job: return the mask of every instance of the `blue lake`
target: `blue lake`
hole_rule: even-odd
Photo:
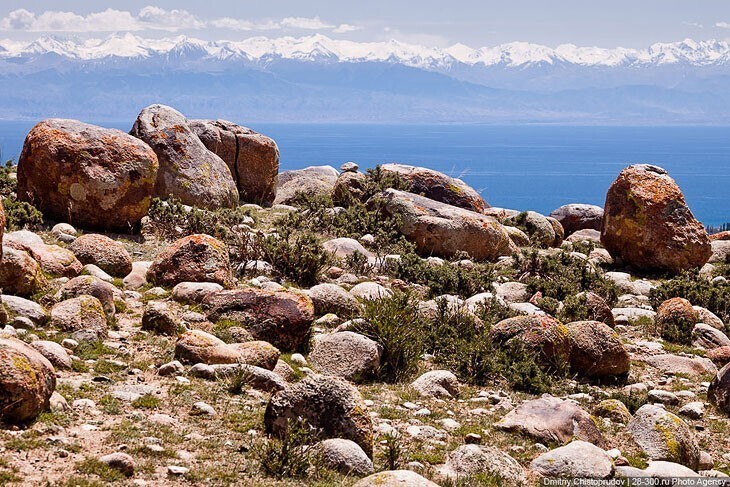
[[[251,127],[274,138],[281,149],[281,170],[328,164],[337,167],[345,161],[355,161],[363,168],[373,167],[379,163],[398,162],[429,167],[463,179],[480,192],[491,205],[547,213],[560,205],[576,202],[603,205],[607,188],[624,166],[634,163],[652,163],[666,168],[680,185],[693,212],[704,224],[715,225],[730,221],[730,127],[631,127],[563,126],[305,124],[259,123]],[[34,123],[0,121],[0,154],[4,160],[18,157],[25,135]],[[131,123],[99,123],[106,126],[129,130]]]

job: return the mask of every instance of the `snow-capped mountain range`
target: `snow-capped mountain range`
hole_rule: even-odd
[[[145,39],[128,33],[100,39],[42,37],[30,42],[0,40],[0,119],[33,119],[58,116],[96,120],[131,120],[142,106],[157,102],[171,104],[192,117],[223,117],[243,122],[255,120],[280,121],[466,122],[494,123],[533,122],[548,123],[730,123],[730,40],[663,42],[644,49],[581,47],[566,44],[554,48],[522,42],[479,48],[458,44],[443,49],[397,42],[358,42],[334,39],[321,35],[273,38],[255,37],[241,41],[205,41],[191,38]]]
[[[555,48],[524,42],[513,42],[491,47],[473,48],[460,43],[443,49],[403,43],[393,40],[385,42],[360,42],[333,39],[320,34],[300,38],[288,37],[275,38],[255,37],[240,41],[204,41],[183,36],[163,39],[146,39],[128,33],[123,35],[113,35],[104,39],[70,39],[43,37],[31,42],[0,40],[0,58],[13,59],[32,57],[51,53],[75,60],[96,60],[113,57],[134,59],[185,53],[221,60],[265,61],[279,59],[318,62],[391,62],[419,68],[448,67],[458,63],[469,65],[522,67],[526,65],[566,63],[584,66],[637,66],[671,64],[686,64],[692,66],[720,65],[730,63],[730,42],[714,40],[704,41],[687,40],[670,43],[657,43],[645,49],[581,47],[566,43]]]

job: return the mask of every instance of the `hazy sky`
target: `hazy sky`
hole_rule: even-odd
[[[205,39],[239,39],[260,35],[272,37],[320,33],[333,37],[363,41],[396,39],[401,41],[440,46],[461,42],[476,47],[515,41],[525,41],[554,46],[564,43],[610,47],[645,47],[655,42],[668,42],[691,38],[698,40],[730,38],[730,0],[472,0],[422,0],[418,1],[374,0],[363,1],[295,0],[204,0],[156,0],[95,1],[83,0],[3,0],[0,4],[0,38],[26,40],[45,34],[103,37],[113,32],[129,32],[148,37],[158,37],[183,34]]]

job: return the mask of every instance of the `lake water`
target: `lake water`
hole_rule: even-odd
[[[548,213],[560,205],[577,202],[603,205],[607,188],[624,166],[634,163],[651,163],[664,167],[678,181],[694,214],[707,225],[717,225],[730,220],[730,127],[597,127],[573,126],[419,125],[317,124],[275,124],[263,123],[250,126],[274,138],[280,147],[282,171],[313,165],[338,165],[347,161],[355,161],[363,168],[373,167],[379,163],[398,162],[429,167],[463,179],[481,193],[489,203],[495,206]],[[18,158],[25,135],[33,122],[0,122],[0,153],[4,159]],[[105,126],[129,130],[131,124],[100,123]]]

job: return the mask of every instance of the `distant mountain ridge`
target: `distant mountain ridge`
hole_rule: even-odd
[[[478,48],[458,44],[442,49],[397,42],[357,42],[332,39],[322,35],[274,38],[256,37],[240,41],[204,41],[190,38],[148,39],[125,33],[101,39],[42,37],[30,42],[0,40],[0,80],[7,88],[0,98],[0,118],[29,118],[58,115],[97,119],[117,119],[129,116],[140,107],[131,103],[167,102],[195,116],[228,115],[238,119],[293,121],[527,122],[614,123],[730,123],[730,41],[719,40],[658,43],[644,49],[581,47],[566,44],[554,48],[522,42]]]
[[[565,63],[586,66],[636,66],[684,63],[693,66],[723,65],[730,63],[730,42],[714,40],[696,42],[690,39],[672,43],[657,43],[646,49],[580,47],[570,44],[563,44],[553,49],[546,46],[524,42],[513,42],[491,47],[472,48],[461,43],[442,49],[404,43],[393,40],[385,42],[359,42],[333,39],[320,34],[300,38],[288,37],[277,38],[255,37],[240,41],[204,41],[183,36],[166,39],[147,39],[129,33],[122,35],[113,35],[104,39],[65,39],[48,36],[29,42],[0,40],[0,57],[7,59],[23,59],[50,53],[77,60],[90,60],[110,57],[131,58],[148,58],[156,56],[175,56],[206,57],[219,60],[241,60],[265,62],[276,59],[287,59],[315,62],[392,62],[420,68],[448,68],[456,64],[492,66],[499,65],[514,67],[544,63],[548,64]]]

